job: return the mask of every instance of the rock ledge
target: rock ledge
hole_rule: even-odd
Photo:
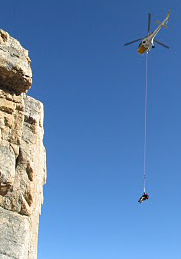
[[[30,65],[31,60],[28,56],[28,51],[22,47],[20,43],[15,39],[11,37],[8,33],[0,29],[0,88],[4,90],[7,89],[12,92],[13,92],[18,95],[22,93],[26,93],[31,87],[32,81],[32,73]]]

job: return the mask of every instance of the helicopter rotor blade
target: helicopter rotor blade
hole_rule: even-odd
[[[147,34],[148,35],[150,31],[151,19],[151,13],[148,13],[148,21]]]
[[[142,40],[144,38],[139,38],[141,39],[137,39],[133,41],[129,42],[123,45],[125,46],[129,45],[135,42]]]
[[[162,43],[157,40],[154,39],[155,42],[163,46],[168,49],[169,49],[169,46],[166,45]]]

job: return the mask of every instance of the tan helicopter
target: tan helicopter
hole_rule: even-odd
[[[140,54],[142,54],[146,52],[150,51],[150,48],[155,48],[154,42],[155,42],[163,46],[168,49],[170,48],[166,45],[162,43],[155,39],[155,37],[159,31],[160,31],[161,27],[167,28],[167,26],[166,24],[168,23],[170,11],[169,10],[166,17],[163,21],[163,22],[156,21],[157,24],[159,25],[156,30],[151,33],[149,33],[150,29],[151,19],[151,13],[148,14],[148,19],[147,36],[145,38],[141,38],[124,44],[126,46],[138,41],[142,40],[137,49],[137,52]]]

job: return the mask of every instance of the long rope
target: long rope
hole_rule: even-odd
[[[146,164],[146,159],[147,143],[147,78],[148,62],[148,52],[146,52],[146,58],[145,62],[146,60],[145,64],[146,62],[145,73],[145,131],[144,146],[144,157],[143,172],[143,190],[145,193],[145,180]]]

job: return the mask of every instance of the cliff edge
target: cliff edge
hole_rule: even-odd
[[[32,74],[30,64],[30,60],[28,56],[28,51],[23,48],[17,40],[12,38],[7,32],[0,30],[0,234],[0,259],[37,259],[37,242],[39,219],[39,215],[41,211],[41,205],[43,201],[43,186],[46,181],[46,154],[43,142],[44,129],[43,128],[43,104],[25,94],[31,86],[32,82]]]

